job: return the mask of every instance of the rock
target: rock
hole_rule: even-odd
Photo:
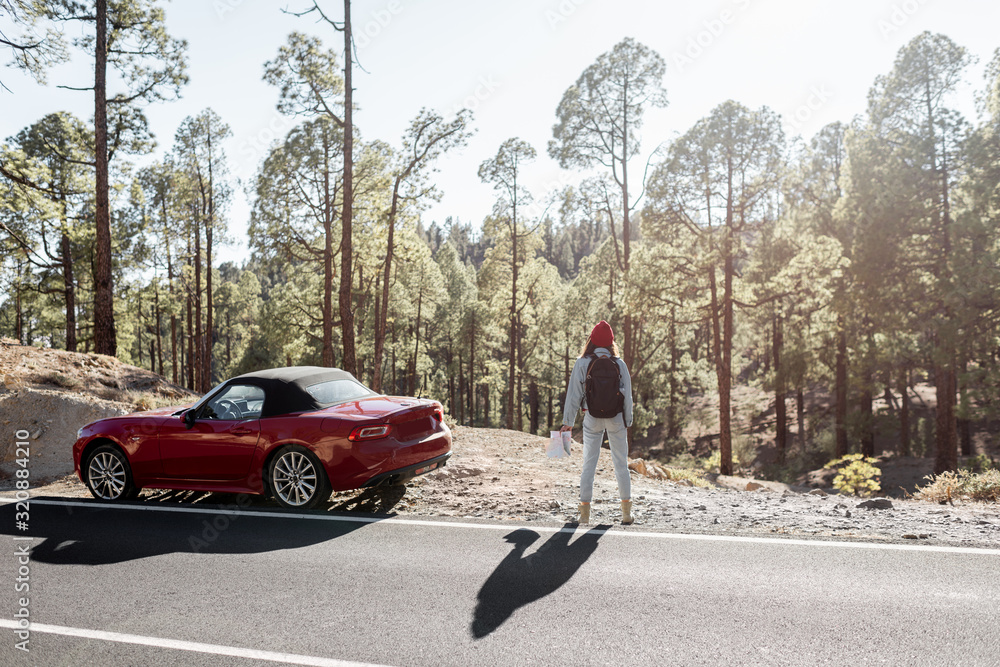
[[[628,468],[642,475],[647,475],[647,468],[644,460],[640,458],[628,462]]]
[[[862,508],[870,510],[876,509],[883,510],[892,509],[893,507],[891,501],[885,498],[876,498],[861,502],[857,506],[857,508]]]

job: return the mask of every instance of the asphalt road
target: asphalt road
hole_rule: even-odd
[[[237,514],[192,506],[125,509],[87,502],[33,499],[28,532],[17,531],[14,504],[0,505],[0,588],[4,600],[0,626],[0,665],[274,665],[280,662],[325,665],[514,665],[817,664],[1000,665],[1000,552],[887,545],[874,547],[774,539],[728,539],[611,529],[408,520],[368,520],[255,509]],[[18,608],[16,548],[32,535],[29,611],[32,625],[28,654],[15,648],[14,616]]]

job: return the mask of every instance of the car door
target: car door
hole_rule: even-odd
[[[256,448],[260,431],[260,417],[265,396],[261,387],[244,384],[232,384],[223,388],[197,410],[193,426],[189,430],[182,415],[168,420],[160,427],[159,446],[163,472],[166,477],[197,480],[234,480],[246,477]]]

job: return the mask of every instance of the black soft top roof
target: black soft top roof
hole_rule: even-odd
[[[232,378],[227,384],[248,384],[261,387],[265,392],[265,400],[261,417],[268,417],[297,412],[315,410],[325,407],[308,393],[307,387],[322,382],[344,379],[357,381],[351,373],[335,368],[308,366],[269,369],[253,372]]]

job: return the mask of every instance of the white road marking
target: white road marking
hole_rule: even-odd
[[[415,526],[507,531],[525,528],[541,533],[562,533],[591,532],[598,535],[610,535],[616,537],[640,537],[660,539],[727,542],[801,546],[947,553],[1000,556],[1000,549],[995,549],[908,544],[889,544],[865,542],[853,542],[703,534],[685,534],[635,531],[631,529],[618,529],[581,526],[565,527],[538,526],[526,523],[496,524],[390,518],[386,518],[254,510],[167,506],[152,504],[118,505],[90,502],[31,499],[32,504],[98,509],[251,516],[283,519],[287,518],[369,524],[390,524]],[[1,498],[7,503],[14,499]]]
[[[31,622],[28,631],[89,639],[115,642],[194,652],[245,658],[288,664],[322,667],[386,667],[369,663],[363,663],[311,656],[226,646],[96,630],[44,624]],[[0,618],[0,628],[21,629],[16,622]]]

